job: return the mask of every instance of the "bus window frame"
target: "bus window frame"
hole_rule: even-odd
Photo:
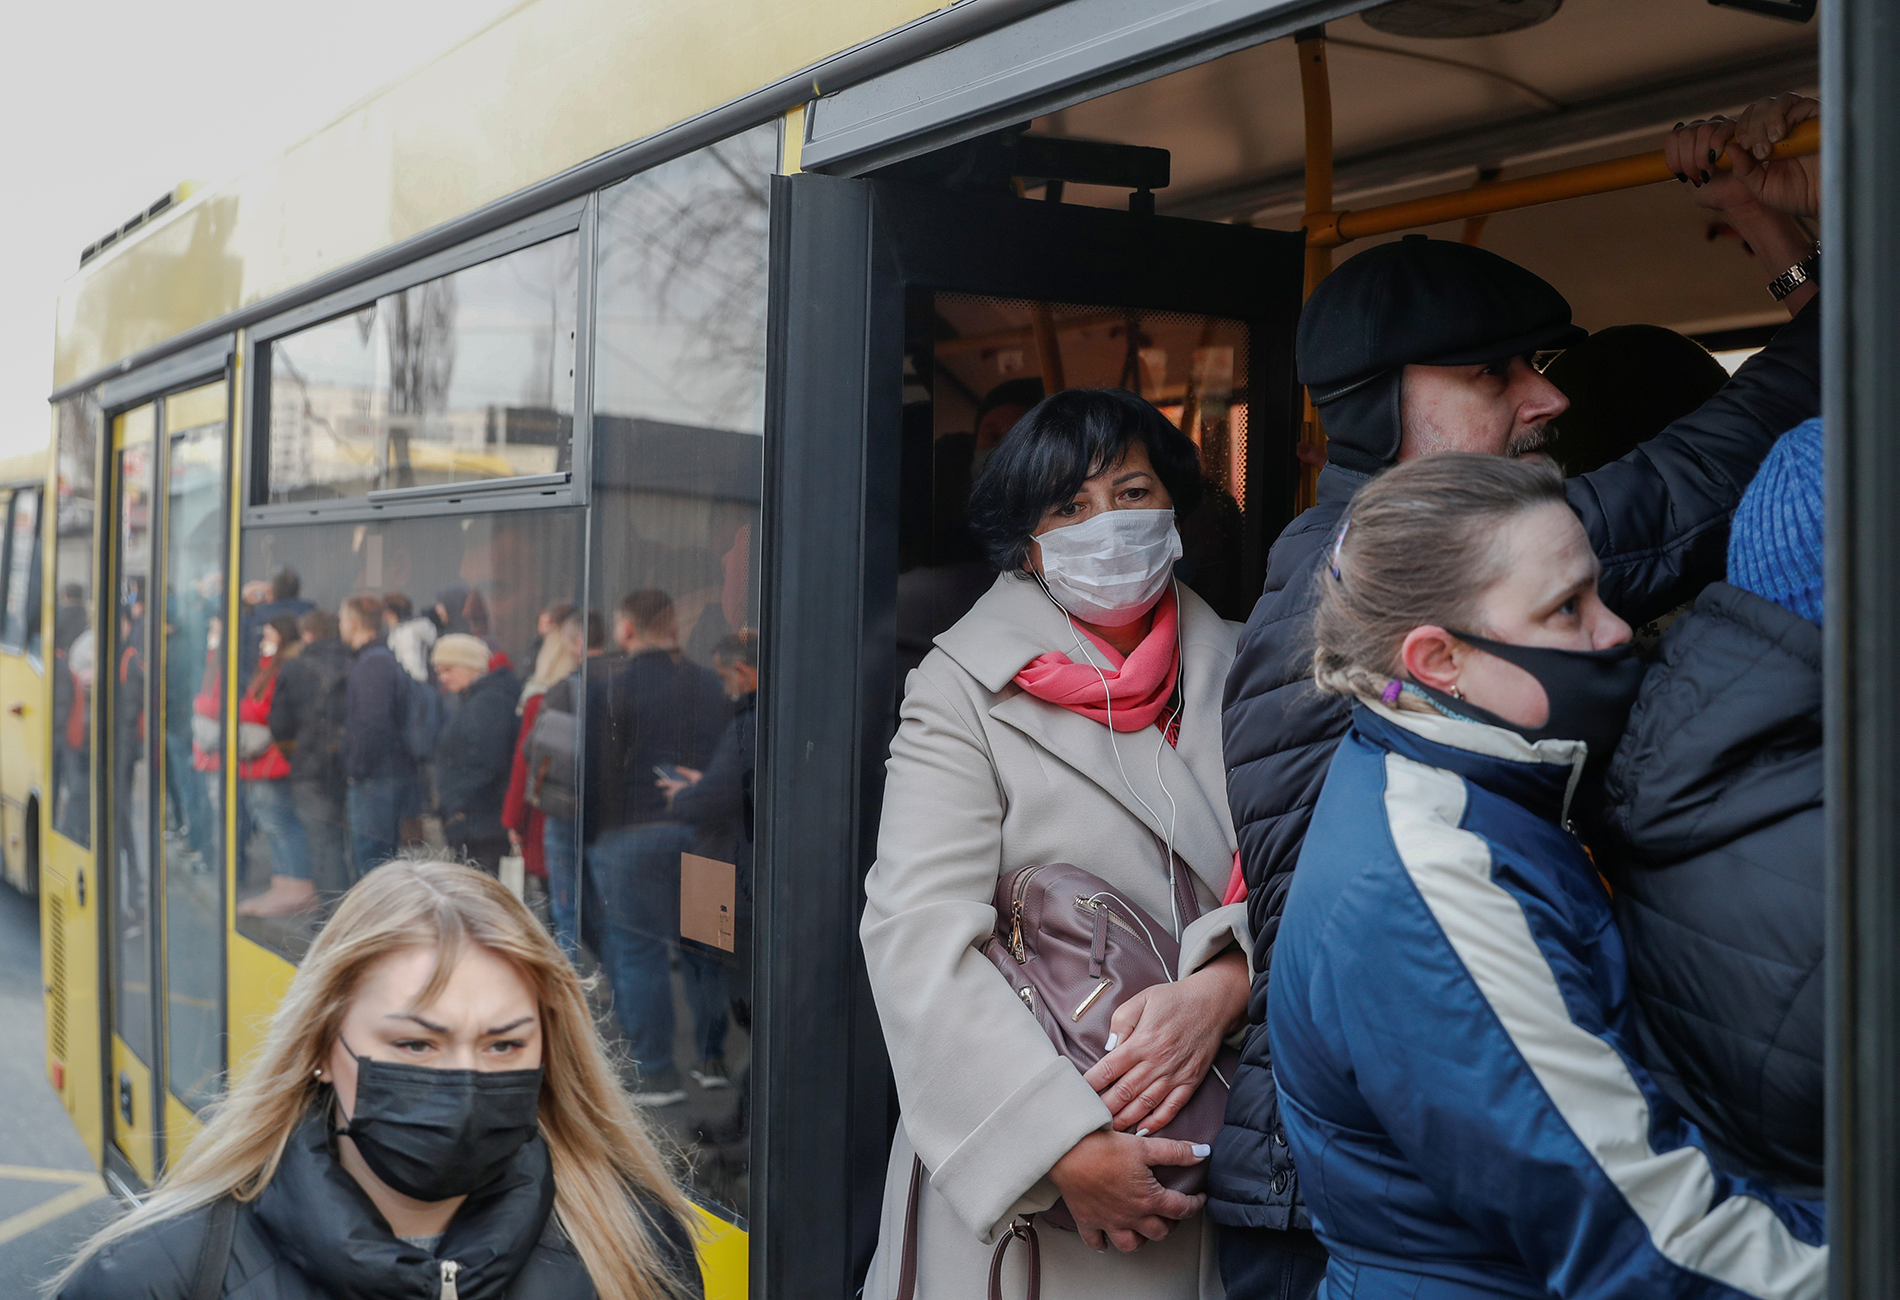
[[[240,511],[243,528],[327,522],[356,522],[588,505],[592,466],[591,420],[594,276],[596,258],[598,194],[592,193],[547,209],[431,255],[366,279],[258,323],[246,334],[243,407],[248,414],[239,470],[243,490]],[[569,234],[578,235],[574,386],[570,469],[555,474],[507,477],[373,492],[358,496],[275,504],[268,502],[272,343],[292,334],[361,309],[379,299]]]
[[[232,398],[236,386],[237,336],[231,332],[100,384],[93,394],[99,419],[93,451],[95,494],[91,565],[95,635],[100,627],[99,603],[111,589],[119,554],[111,531],[121,506],[122,486],[115,467],[114,420],[128,411],[212,382],[227,384],[225,468],[228,509],[229,477],[236,469],[241,409]],[[104,1148],[102,1167],[109,1181],[127,1189],[143,1186],[142,1179],[112,1139],[116,1124],[116,1089],[110,1084],[115,1022],[103,1009],[110,999],[111,957],[117,907],[99,907],[95,919],[101,1011],[98,1022],[100,1060],[106,1064],[99,1099]],[[94,689],[89,700],[90,756],[86,779],[90,793],[90,843],[83,849],[102,882],[107,879],[104,802],[115,795],[105,773],[113,732],[104,714],[107,691]],[[155,1114],[162,1115],[170,1097],[169,1047],[163,999],[155,999],[152,1060],[145,1062]],[[220,972],[218,1021],[226,1024],[229,1015],[230,925],[219,926],[217,965]],[[164,428],[154,427],[154,485],[163,488],[158,471],[166,467],[169,449]],[[170,1136],[163,1121],[153,1124],[154,1160],[162,1167],[168,1157]],[[155,988],[165,986],[164,943],[154,942],[150,966]],[[154,564],[163,563],[169,522],[162,509],[154,534]],[[237,592],[227,582],[222,612],[229,627],[237,613]],[[221,1072],[229,1076],[228,1035],[220,1035]],[[231,728],[234,697],[226,692],[223,725]],[[229,889],[229,853],[218,868],[223,889]],[[155,899],[161,918],[165,901],[161,892]]]

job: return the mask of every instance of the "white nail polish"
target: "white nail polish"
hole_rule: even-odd
[[[1119,1042],[1119,1035],[1115,1033],[1111,1032],[1106,1041],[1104,1052],[1111,1052],[1115,1049]]]
[[[1146,1137],[1150,1135],[1150,1130],[1146,1128],[1138,1129],[1136,1135],[1138,1137]]]
[[[1211,1155],[1211,1146],[1207,1144],[1194,1144],[1192,1148],[1192,1153],[1196,1159],[1204,1159]]]

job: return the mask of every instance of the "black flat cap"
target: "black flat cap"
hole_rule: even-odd
[[[1587,336],[1572,320],[1569,302],[1545,280],[1515,263],[1481,248],[1416,234],[1354,255],[1320,283],[1306,303],[1299,320],[1296,343],[1296,370],[1321,410],[1329,439],[1364,456],[1334,456],[1344,463],[1368,457],[1382,466],[1396,459],[1400,438],[1397,372],[1407,364],[1450,366],[1480,364],[1539,350],[1567,347]]]

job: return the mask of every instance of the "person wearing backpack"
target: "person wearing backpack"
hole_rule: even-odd
[[[339,619],[341,640],[349,648],[343,752],[347,786],[346,805],[355,871],[359,876],[394,857],[400,848],[400,822],[416,800],[417,765],[408,724],[411,719],[411,689],[431,690],[407,676],[382,637],[382,604],[374,597],[359,594],[344,601]]]

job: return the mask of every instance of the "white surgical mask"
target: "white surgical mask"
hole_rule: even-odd
[[[1168,586],[1174,563],[1183,553],[1172,509],[1110,509],[1086,521],[1051,530],[1035,538],[1040,547],[1044,582],[1054,600],[1074,617],[1100,626],[1118,627],[1133,623],[1153,607]]]

